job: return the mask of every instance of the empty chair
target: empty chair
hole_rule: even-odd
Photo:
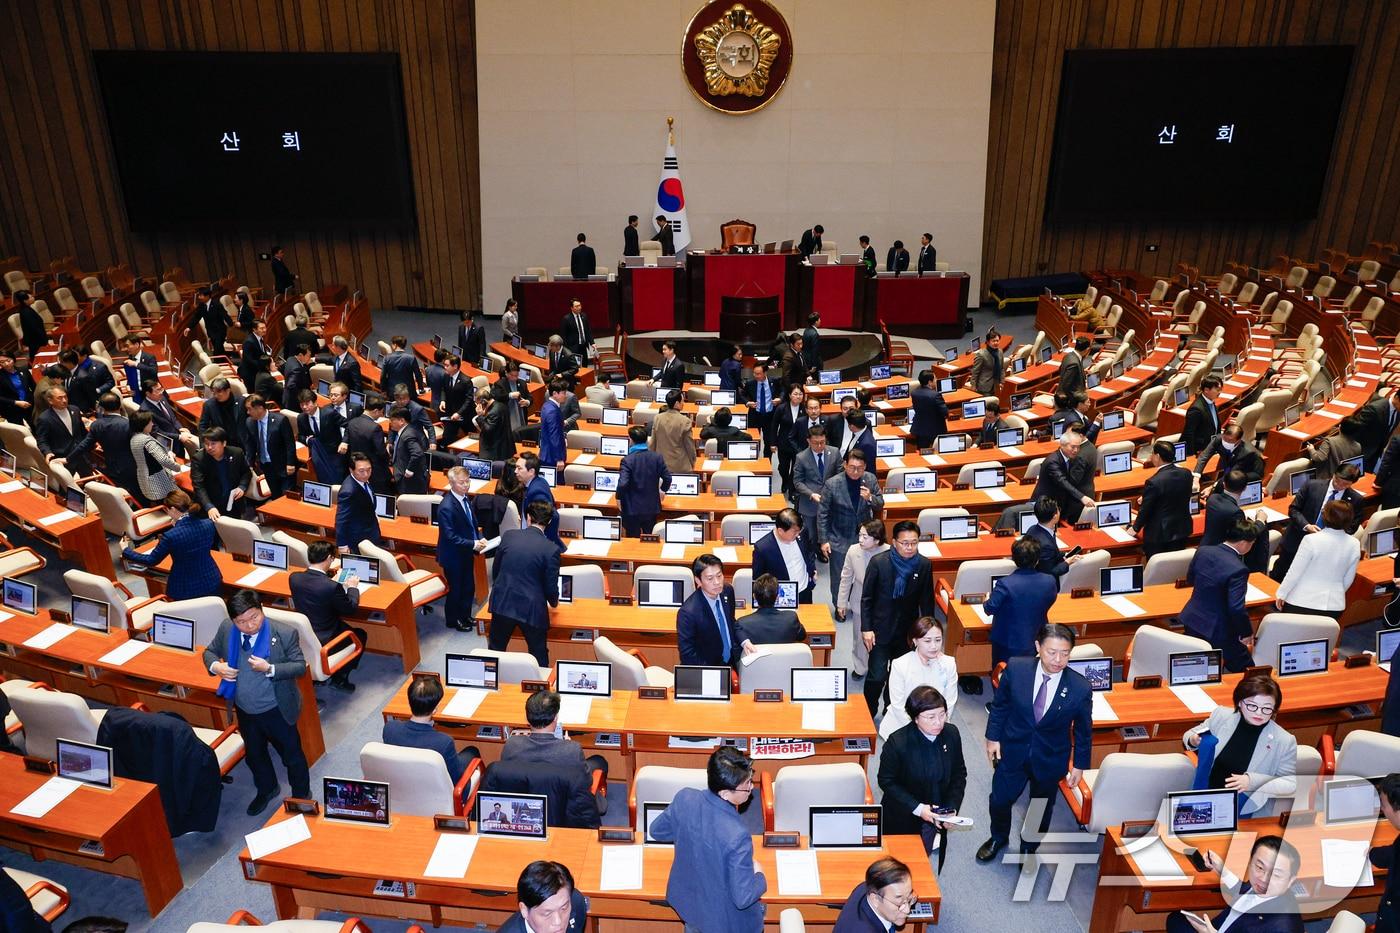
[[[148,601],[132,611],[131,620],[132,628],[141,631],[149,629],[156,613],[188,620],[194,622],[193,640],[196,647],[209,645],[216,635],[218,627],[228,616],[226,604],[222,598],[214,596],[206,596],[192,599],[169,601],[162,598]]]
[[[646,665],[644,658],[637,649],[623,650],[607,637],[600,635],[592,641],[597,661],[610,663],[612,667],[612,685],[614,689],[634,691],[640,686],[653,686],[674,687],[674,675],[663,667]]]
[[[297,631],[303,655],[312,681],[319,683],[327,681],[362,654],[363,646],[354,631],[345,629],[323,644],[315,632],[307,616],[302,613],[266,605],[264,612],[268,619],[288,625]]]
[[[224,549],[235,555],[252,558],[254,542],[264,540],[261,526],[254,522],[235,518],[222,514],[214,520],[214,525]]]
[[[1326,933],[1365,933],[1367,926],[1366,922],[1359,916],[1349,911],[1342,910],[1333,916]]]
[[[940,530],[941,519],[947,517],[968,517],[971,513],[964,507],[942,507],[940,508],[926,508],[919,511],[917,518],[920,535],[931,534],[937,536]]]
[[[1144,676],[1161,676],[1164,683],[1169,680],[1170,654],[1175,653],[1210,650],[1211,644],[1206,640],[1149,625],[1143,625],[1138,628],[1126,650],[1124,662],[1124,679],[1128,681]]]
[[[1322,616],[1275,612],[1264,615],[1257,628],[1253,653],[1254,664],[1279,665],[1279,645],[1288,642],[1327,639],[1327,654],[1329,658],[1337,644],[1340,634],[1338,621]]]
[[[771,831],[807,831],[810,827],[810,808],[814,806],[854,805],[873,803],[873,798],[864,768],[854,761],[834,764],[790,765],[779,769],[776,776],[766,773],[761,776],[765,829]]]
[[[594,480],[594,474],[604,468],[600,466],[572,463],[565,466],[562,480],[565,485],[571,487],[576,484],[583,484],[592,488]]]
[[[793,668],[811,667],[813,663],[811,648],[805,643],[769,644],[760,646],[765,655],[748,664],[740,666],[740,693],[751,694],[755,689],[770,688],[782,689],[785,693],[790,689],[791,672]]]
[[[967,593],[989,593],[991,588],[991,577],[1011,574],[1016,568],[1014,562],[1008,558],[1000,559],[985,559],[965,561],[959,566],[954,583],[954,597],[959,598]]]
[[[679,581],[681,585],[681,600],[687,599],[695,589],[694,579],[690,567],[674,567],[662,565],[644,565],[636,566],[633,576],[633,592],[641,596],[643,592],[643,584],[648,581]]]
[[[581,564],[577,565],[567,565],[561,568],[560,577],[569,577],[572,581],[572,598],[576,600],[581,599],[606,599],[607,595],[605,580],[602,567],[596,564]]]
[[[1132,453],[1134,449],[1134,441],[1117,441],[1104,444],[1097,447],[1096,472],[1103,473],[1105,457],[1120,453]]]
[[[760,513],[738,513],[723,516],[721,520],[720,533],[721,541],[740,537],[745,543],[752,544],[757,543],[750,538],[751,522],[766,522],[771,524],[773,520],[772,516]]]
[[[559,523],[559,531],[563,534],[571,534],[582,537],[584,518],[589,517],[601,517],[603,514],[601,510],[589,507],[577,507],[565,506],[558,509]]]
[[[741,476],[750,476],[755,475],[750,471],[722,471],[714,472],[710,482],[710,488],[712,493],[721,493],[725,492],[737,494],[738,483]]]
[[[1148,559],[1144,568],[1143,586],[1175,583],[1176,580],[1185,578],[1191,561],[1195,554],[1196,548],[1187,548],[1179,550],[1157,553]]]
[[[629,793],[629,811],[633,827],[638,827],[637,820],[641,804],[654,802],[669,804],[680,790],[687,788],[708,791],[708,783],[706,768],[683,768],[654,765],[643,765],[636,770]]]
[[[1328,775],[1370,777],[1384,775],[1400,770],[1400,738],[1382,733],[1368,730],[1355,730],[1346,735],[1339,749],[1333,754],[1333,737],[1324,734],[1322,744],[1323,772]]]
[[[84,490],[96,505],[103,521],[104,530],[111,535],[126,535],[136,540],[141,540],[168,528],[173,523],[163,506],[137,510],[132,508],[123,490],[108,484],[94,481],[85,484]]]
[[[56,739],[63,738],[95,744],[98,728],[107,710],[90,710],[83,698],[73,694],[39,687],[5,693],[15,714],[24,725],[25,749],[28,755],[54,760],[56,756]]]
[[[805,933],[806,928],[804,919],[800,911],[796,908],[785,908],[779,916],[779,933]],[[1337,929],[1334,924],[1333,930]]]
[[[751,567],[745,567],[734,571],[731,581],[735,596],[736,609],[751,607],[753,603],[752,591],[753,587],[753,575]]]
[[[469,653],[474,656],[497,658],[498,662],[498,682],[519,684],[523,680],[546,680],[550,672],[549,668],[541,668],[532,655],[527,652],[507,651],[498,651],[482,648],[472,648]]]
[[[1285,493],[1289,490],[1292,475],[1309,468],[1309,460],[1306,456],[1282,462],[1278,465],[1267,482],[1265,491],[1267,496],[1272,497],[1281,493]]]
[[[71,569],[64,572],[64,582],[73,595],[104,602],[109,606],[109,628],[128,628],[145,631],[132,620],[135,611],[153,600],[149,597],[134,596],[123,584],[103,576],[76,569]],[[145,624],[149,628],[149,618]]]
[[[1156,428],[1158,416],[1167,392],[1167,386],[1155,386],[1144,391],[1140,397],[1135,410],[1134,424],[1149,430]]]
[[[438,494],[407,494],[399,495],[395,501],[395,511],[401,517],[429,519],[432,514],[433,507],[441,503],[442,495]]]
[[[1108,566],[1111,554],[1108,550],[1101,549],[1085,553],[1081,560],[1071,565],[1060,581],[1060,592],[1069,592],[1074,589],[1087,587],[1099,590],[1100,571]]]
[[[1106,756],[1098,768],[1084,771],[1077,785],[1071,786],[1062,778],[1060,789],[1077,823],[1087,831],[1097,834],[1126,821],[1155,819],[1166,795],[1172,791],[1191,790],[1196,767],[1185,754],[1147,754],[1116,752]]]
[[[596,431],[577,429],[567,433],[566,440],[566,448],[572,450],[587,450],[597,453],[601,442],[601,433]]]
[[[442,575],[430,570],[416,567],[406,555],[391,553],[367,540],[361,541],[357,549],[361,555],[379,557],[381,580],[409,585],[411,602],[416,609],[446,596],[447,584]]]
[[[18,885],[28,900],[32,911],[51,924],[68,909],[70,898],[67,888],[45,877],[15,868],[4,867],[3,871]]]
[[[380,742],[369,742],[363,746],[359,756],[362,773],[366,780],[385,782],[392,786],[394,812],[421,816],[451,813],[464,814],[464,799],[472,796],[482,777],[481,758],[472,759],[458,783],[454,787],[442,755],[437,750],[391,745]]]

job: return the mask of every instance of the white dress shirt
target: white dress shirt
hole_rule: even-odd
[[[1039,691],[1042,680],[1047,674],[1050,678],[1046,688],[1046,703],[1044,712],[1048,712],[1053,704],[1054,698],[1060,682],[1063,671],[1056,673],[1051,673],[1045,670],[1042,664],[1037,663],[1036,672],[1030,691],[1031,708],[1034,710],[1035,697]]]
[[[796,540],[785,542],[774,535],[786,567],[787,579],[797,582],[799,587],[798,592],[804,592],[810,588],[810,580],[806,567],[806,563],[800,546]]]

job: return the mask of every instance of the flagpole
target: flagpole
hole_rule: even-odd
[[[673,126],[675,119],[673,116],[668,116],[667,120],[668,130],[668,145],[674,146],[674,135]]]

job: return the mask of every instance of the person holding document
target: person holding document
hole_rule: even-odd
[[[449,489],[443,496],[438,512],[438,536],[436,557],[443,570],[448,589],[444,609],[446,628],[464,632],[472,631],[476,588],[475,581],[476,556],[485,550],[489,541],[478,531],[479,524],[467,494],[470,488],[470,473],[465,467],[458,465],[447,470]]]
[[[944,695],[933,687],[921,684],[909,692],[902,705],[907,723],[888,737],[881,754],[878,779],[883,795],[883,814],[885,831],[892,834],[920,835],[927,853],[939,849],[938,864],[941,870],[947,846],[945,818],[956,816],[961,806],[966,787],[966,769],[959,730],[948,721],[949,709]]]

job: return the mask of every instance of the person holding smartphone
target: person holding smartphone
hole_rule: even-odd
[[[1212,918],[1202,913],[1175,911],[1167,917],[1166,933],[1262,933],[1301,933],[1304,928],[1297,903],[1290,889],[1296,879],[1300,861],[1298,849],[1278,835],[1265,835],[1256,839],[1250,854],[1247,877],[1241,880],[1225,867],[1223,858],[1214,851],[1202,850],[1202,855],[1209,869],[1219,874],[1222,893],[1230,906]]]

